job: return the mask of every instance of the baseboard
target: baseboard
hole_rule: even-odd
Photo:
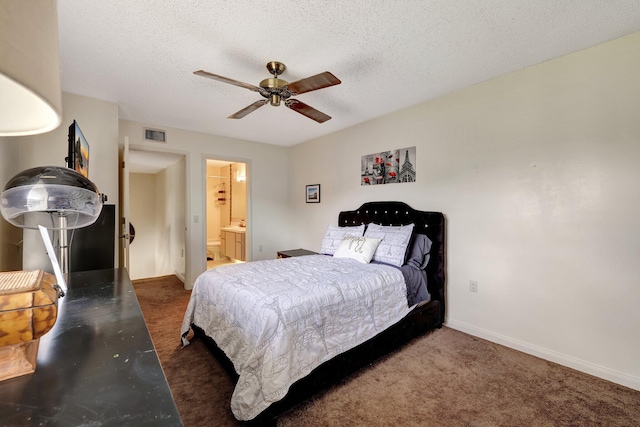
[[[184,274],[181,273],[177,271],[174,271],[174,275],[178,277],[184,284],[185,282],[185,278]]]
[[[563,354],[519,340],[508,337],[486,329],[480,328],[470,324],[450,319],[446,319],[444,325],[453,329],[523,352],[597,377],[598,377],[629,388],[640,391],[640,378],[629,375],[567,355]]]
[[[175,273],[174,275],[168,274],[170,275],[156,276],[152,277],[135,279],[131,279],[131,283],[135,284],[150,282],[154,282],[159,280],[160,279],[167,279],[172,278],[177,276]],[[178,277],[183,283],[184,283],[184,280],[183,280]]]

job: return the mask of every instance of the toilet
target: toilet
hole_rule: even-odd
[[[207,256],[208,258],[212,258],[212,260],[218,260],[221,258],[220,251],[220,247],[221,243],[220,240],[210,240],[212,241],[207,241]]]

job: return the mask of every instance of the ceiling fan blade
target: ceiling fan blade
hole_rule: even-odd
[[[295,99],[289,99],[285,101],[285,105],[289,108],[319,123],[323,123],[331,119],[331,117],[302,102]]]
[[[306,78],[288,84],[288,90],[294,95],[296,95],[331,86],[340,84],[342,82],[329,71]]]
[[[238,119],[242,118],[252,112],[261,107],[269,102],[267,99],[263,100],[257,101],[250,105],[227,117],[233,119]]]
[[[262,93],[263,89],[259,87],[221,76],[213,74],[203,70],[194,71],[193,74],[226,83],[230,84],[251,90],[257,92]]]

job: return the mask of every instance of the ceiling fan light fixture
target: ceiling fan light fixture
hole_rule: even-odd
[[[270,104],[273,106],[278,106],[280,105],[281,97],[279,94],[275,94],[275,93],[270,95]]]

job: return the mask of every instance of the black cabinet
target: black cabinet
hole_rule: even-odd
[[[98,219],[91,226],[68,231],[68,238],[70,243],[69,260],[69,271],[74,272],[114,268],[115,250],[115,228],[116,220],[115,205],[109,204],[105,204]]]

